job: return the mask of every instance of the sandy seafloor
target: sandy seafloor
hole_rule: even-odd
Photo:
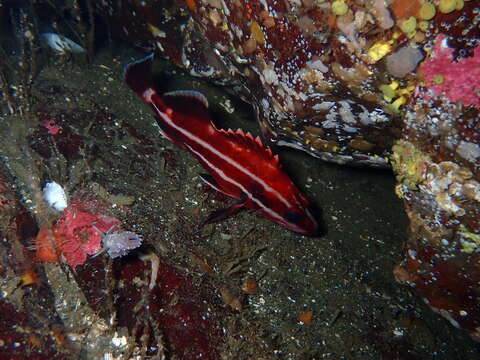
[[[99,183],[108,193],[134,198],[134,202],[125,209],[112,209],[113,214],[124,221],[124,227],[144,234],[145,245],[160,257],[161,261],[190,273],[196,285],[212,288],[210,310],[220,314],[224,340],[217,348],[221,359],[478,359],[478,347],[462,332],[434,313],[404,286],[395,281],[391,270],[402,260],[407,221],[401,202],[394,193],[395,179],[389,171],[351,168],[325,163],[293,150],[277,149],[286,171],[316,206],[316,216],[323,223],[324,233],[316,238],[297,235],[253,212],[243,212],[223,222],[198,228],[210,211],[232,203],[206,190],[197,174],[205,172],[191,155],[161,138],[149,108],[128,89],[122,78],[122,65],[145,54],[126,51],[113,53],[109,51],[96,56],[90,65],[76,58],[70,60],[52,56],[35,81],[34,94],[56,108],[90,110],[94,105],[114,115],[113,121],[88,126],[72,126],[87,139],[90,152],[81,182],[77,183],[58,168],[79,166],[83,159],[68,161],[54,154],[47,162],[30,149],[32,155],[21,161],[42,179],[54,178],[73,192],[80,188],[89,189],[92,183]],[[169,68],[169,77],[159,76],[158,80],[165,89],[194,89],[204,92],[209,101],[216,124],[220,127],[242,128],[258,135],[259,130],[250,107],[218,88]],[[2,116],[2,155],[15,173],[15,153],[29,148],[26,138],[39,128],[36,116],[26,115]],[[235,310],[226,305],[219,294],[225,288],[242,303],[242,311]],[[22,290],[13,293],[7,287],[11,279],[2,278],[2,293],[14,303],[21,303]],[[257,280],[258,289],[254,295],[241,295],[240,286],[248,278]],[[312,321],[306,325],[298,321],[298,315],[313,311]],[[82,358],[104,358],[100,347]],[[138,132],[135,136],[124,129],[125,122]],[[212,272],[205,272],[199,258],[211,267]],[[76,299],[77,293],[69,292],[59,296]],[[57,264],[48,264],[47,274],[58,268]],[[65,285],[61,281],[51,288],[53,292]],[[69,328],[75,327],[75,317],[70,317]],[[142,139],[150,141],[147,154]],[[60,86],[62,91],[45,91]],[[5,256],[6,247],[2,246],[0,250]]]

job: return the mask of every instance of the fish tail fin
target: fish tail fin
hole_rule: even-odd
[[[152,68],[153,58],[154,54],[153,53],[143,58],[125,65],[124,70],[124,78],[128,86],[141,98],[145,98],[145,94],[150,88],[153,92]]]

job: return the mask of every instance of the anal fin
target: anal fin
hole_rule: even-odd
[[[203,181],[216,191],[224,193],[220,188],[218,184],[214,178],[209,174],[201,174],[199,175],[202,180]]]

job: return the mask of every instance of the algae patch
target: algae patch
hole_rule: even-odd
[[[412,190],[417,190],[419,184],[423,182],[425,178],[426,169],[431,161],[430,157],[426,155],[419,150],[412,144],[406,141],[400,140],[392,147],[393,153],[391,157],[391,162],[393,169],[396,174],[397,180],[405,185]]]

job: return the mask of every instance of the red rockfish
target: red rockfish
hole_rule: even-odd
[[[261,213],[268,218],[295,232],[312,235],[317,232],[318,226],[309,209],[309,202],[283,171],[277,155],[272,154],[271,150],[263,145],[259,137],[254,138],[250,133],[245,133],[240,129],[236,131],[217,129],[212,122],[208,109],[208,102],[204,95],[196,91],[176,91],[159,95],[154,88],[151,71],[153,54],[125,66],[125,80],[129,87],[141,98],[151,106],[163,136],[194,155],[200,163],[210,174],[201,175],[202,180],[214,189],[240,201],[229,208],[217,212],[210,220],[223,218],[243,208],[248,208]]]

